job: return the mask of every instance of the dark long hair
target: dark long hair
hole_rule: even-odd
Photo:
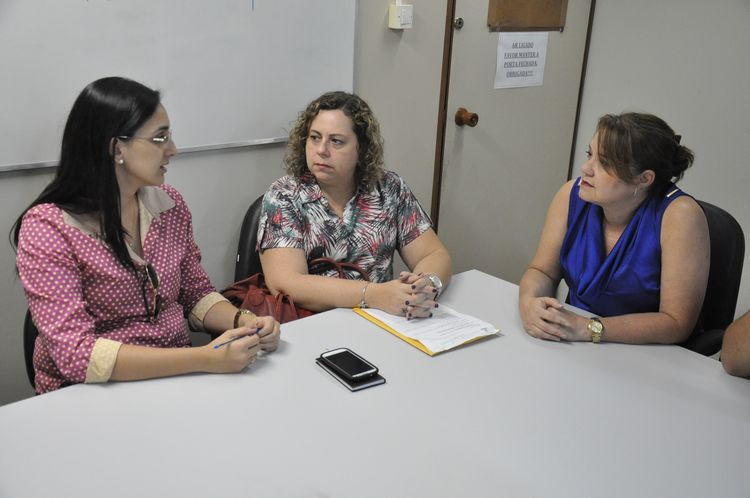
[[[132,80],[120,77],[107,77],[95,81],[84,88],[74,103],[67,120],[63,135],[59,164],[54,179],[26,209],[11,228],[11,244],[17,248],[22,219],[26,211],[39,204],[52,203],[69,212],[77,214],[91,213],[98,216],[102,238],[111,247],[120,263],[129,268],[134,268],[134,264],[128,253],[125,241],[126,232],[121,223],[121,204],[119,187],[115,172],[113,138],[121,136],[131,136],[153,115],[160,103],[160,93]]]

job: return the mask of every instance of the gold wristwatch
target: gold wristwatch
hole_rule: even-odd
[[[598,317],[592,317],[589,321],[587,327],[588,330],[591,334],[591,341],[594,343],[600,343],[602,336],[604,332],[604,327],[601,321]]]
[[[249,315],[253,315],[255,314],[251,311],[247,309],[241,308],[243,309],[238,309],[234,317],[233,326],[234,329],[239,328],[239,322],[241,315],[245,314]]]

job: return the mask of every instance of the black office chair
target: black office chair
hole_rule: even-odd
[[[249,207],[244,217],[241,228],[237,252],[234,279],[235,282],[246,278],[257,273],[262,272],[259,256],[256,250],[257,240],[257,232],[262,209],[263,199],[263,195],[261,195]]]
[[[35,388],[35,372],[33,364],[33,357],[36,339],[38,335],[38,331],[31,317],[30,311],[27,310],[24,321],[23,336],[24,352],[27,375],[32,388]]]
[[[745,240],[742,228],[733,216],[721,208],[704,201],[697,201],[704,211],[708,224],[711,250],[710,265],[706,294],[695,330],[688,340],[680,345],[694,351],[709,356],[718,352],[721,348],[724,332],[727,326],[733,321],[737,302],[744,259]]]

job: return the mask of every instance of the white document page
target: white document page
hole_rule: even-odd
[[[490,335],[497,334],[498,330],[491,324],[469,315],[463,314],[441,304],[438,308],[434,309],[432,318],[419,318],[408,320],[404,317],[392,315],[378,309],[369,308],[362,310],[398,332],[410,338],[417,340],[434,353],[444,351],[460,345],[473,339]]]

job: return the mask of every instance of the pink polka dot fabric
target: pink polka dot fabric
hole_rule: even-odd
[[[97,339],[104,338],[131,344],[159,347],[185,347],[190,345],[185,318],[194,305],[204,296],[215,290],[200,263],[200,253],[194,241],[191,215],[183,199],[175,189],[167,185],[142,189],[159,189],[150,193],[150,197],[161,197],[174,206],[161,212],[143,203],[154,217],[143,241],[144,261],[136,263],[136,273],[120,264],[111,250],[95,233],[89,234],[66,222],[64,212],[54,204],[40,204],[29,210],[23,218],[18,242],[17,265],[33,319],[40,333],[35,345],[34,360],[37,392],[42,393],[67,385],[84,381],[92,350]],[[163,301],[162,309],[155,323],[150,323],[144,303],[144,275],[146,262],[153,266],[159,278],[159,293]],[[146,283],[148,302],[152,304],[154,296],[152,287]]]

